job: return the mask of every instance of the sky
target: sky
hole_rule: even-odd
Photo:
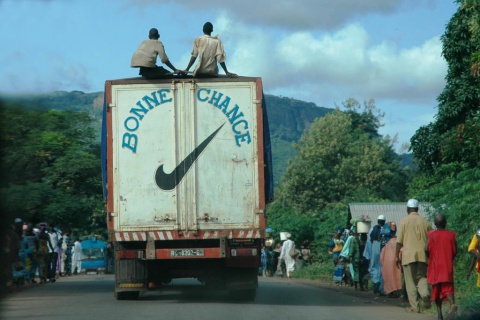
[[[384,115],[381,135],[397,136],[396,150],[402,151],[417,129],[433,121],[437,110],[437,97],[444,88],[447,65],[442,56],[442,45],[440,38],[459,5],[453,0],[202,0],[0,0],[0,95],[24,93],[45,93],[57,91],[103,92],[105,80],[136,77],[139,69],[130,68],[131,56],[141,42],[148,38],[148,30],[153,27],[158,29],[168,57],[176,68],[185,69],[189,61],[194,38],[202,35],[203,24],[209,20],[215,26],[212,35],[218,35],[224,44],[229,71],[239,75],[261,77],[265,93],[314,103],[320,107],[335,108],[351,97],[362,103],[373,98],[376,106]]]

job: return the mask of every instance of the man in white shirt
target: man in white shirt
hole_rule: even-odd
[[[226,59],[226,55],[224,50],[223,45],[218,36],[212,37],[213,27],[212,23],[206,22],[203,27],[204,35],[196,39],[195,39],[191,58],[185,72],[186,74],[199,56],[199,61],[193,72],[193,76],[217,76],[219,71],[217,63],[219,63],[228,77],[237,77],[237,75],[228,71],[225,63]]]
[[[156,65],[157,56],[160,57],[161,62],[165,64],[177,74],[181,74],[184,73],[174,67],[167,56],[164,49],[163,43],[158,40],[160,36],[156,28],[152,28],[149,32],[149,40],[143,41],[133,55],[131,61],[131,67],[140,67],[139,74],[148,79],[163,77],[169,73],[169,71],[160,66]]]
[[[295,255],[293,256],[289,253],[291,252],[295,252],[295,244],[291,239],[291,235],[289,232],[287,235],[287,240],[283,243],[279,259],[285,261],[286,269],[288,278],[292,278],[295,266]]]
[[[50,281],[51,282],[55,282],[56,280],[56,275],[58,259],[58,246],[60,239],[61,236],[59,234],[55,229],[54,225],[53,224],[50,226],[50,230],[48,234],[50,240],[48,246],[49,251],[48,260],[48,265],[47,277]]]
[[[72,273],[75,274],[80,273],[82,269],[81,263],[83,259],[83,254],[82,247],[81,243],[78,238],[77,238],[74,244],[72,252]]]

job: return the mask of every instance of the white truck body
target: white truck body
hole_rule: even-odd
[[[142,291],[151,280],[174,277],[169,263],[179,268],[178,260],[215,260],[217,264],[242,268],[258,268],[261,240],[264,236],[265,222],[266,184],[270,183],[266,177],[263,92],[260,78],[241,77],[236,79],[222,78],[200,79],[182,77],[158,80],[130,79],[106,81],[104,116],[104,181],[110,239],[116,246],[118,268],[132,269],[122,266],[134,257],[144,265],[136,276],[143,281]],[[116,293],[130,292],[132,287],[121,286],[125,279],[117,278]],[[168,270],[169,276],[161,275],[151,268]],[[191,269],[178,277],[196,273]],[[213,240],[213,242],[198,242],[198,240]],[[136,282],[134,288],[140,288],[140,282]],[[241,260],[242,253],[248,256]]]

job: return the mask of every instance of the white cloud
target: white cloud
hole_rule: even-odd
[[[368,55],[370,56],[372,64],[375,68],[375,72],[371,74],[374,78],[370,80],[369,92],[374,95],[380,98],[391,98],[403,101],[412,101],[423,102],[431,99],[438,94],[445,84],[444,77],[447,71],[447,66],[445,61],[441,55],[442,46],[438,37],[426,41],[420,46],[399,50],[392,44],[383,43],[380,45],[369,49]]]
[[[350,24],[335,32],[329,33],[298,32],[292,33],[272,33],[261,28],[250,28],[224,15],[216,23],[224,30],[229,30],[221,39],[229,39],[224,43],[229,56],[227,62],[229,69],[242,75],[261,76],[271,93],[287,96],[291,93],[293,97],[331,106],[334,101],[339,102],[351,97],[359,99],[388,99],[400,102],[411,103],[434,101],[444,86],[444,78],[447,66],[441,55],[441,43],[438,37],[427,40],[419,46],[400,49],[393,43],[383,42],[379,44],[372,44],[366,30],[360,24]]]

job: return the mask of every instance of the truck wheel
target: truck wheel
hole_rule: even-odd
[[[229,291],[229,295],[233,300],[240,301],[254,301],[256,297],[257,291],[256,287],[252,289],[232,290]]]
[[[115,298],[118,300],[135,300],[139,298],[139,291],[127,291],[125,292],[115,292]]]

